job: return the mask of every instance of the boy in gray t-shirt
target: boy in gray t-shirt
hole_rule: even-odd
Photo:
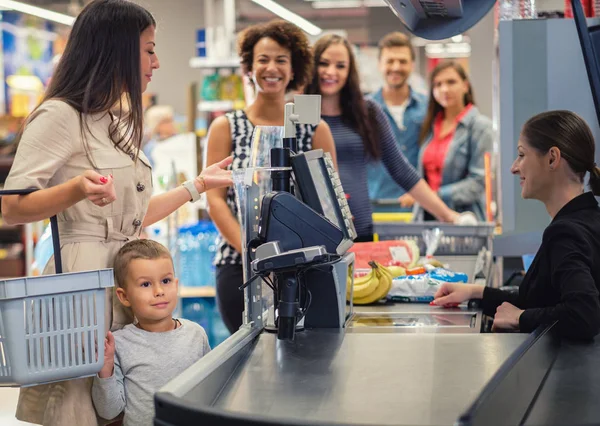
[[[117,286],[116,294],[123,305],[131,308],[137,321],[114,333],[108,333],[105,342],[105,354],[103,367],[94,380],[92,391],[93,402],[99,415],[108,420],[115,418],[123,411],[123,426],[149,426],[153,425],[154,409],[153,399],[155,392],[210,351],[207,335],[201,326],[190,321],[174,319],[172,315],[177,303],[178,280],[174,276],[173,261],[167,249],[159,243],[149,240],[137,240],[125,244],[116,256],[114,269]]]

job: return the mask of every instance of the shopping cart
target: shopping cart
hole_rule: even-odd
[[[105,317],[105,290],[114,286],[112,269],[107,269],[63,274],[57,219],[54,215],[51,222],[56,274],[44,276],[0,280],[0,387],[22,387],[95,375],[102,368],[104,355]],[[37,189],[0,191],[0,195],[26,195]]]

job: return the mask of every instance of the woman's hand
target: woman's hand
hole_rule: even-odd
[[[112,175],[104,176],[92,170],[88,170],[78,177],[78,187],[81,193],[82,197],[87,199],[99,207],[103,207],[111,203],[116,200],[116,192],[114,187],[114,183]]]
[[[521,314],[525,311],[518,308],[510,303],[504,302],[497,308],[492,328],[492,331],[505,330],[519,330],[519,321]]]
[[[114,371],[115,342],[114,337],[110,331],[108,331],[104,344],[104,363],[102,368],[98,374],[99,378],[108,378],[112,376]]]
[[[231,170],[227,170],[233,161],[233,157],[229,156],[221,161],[210,166],[204,169],[194,182],[199,193],[202,193],[208,190],[218,188],[230,186],[233,184]]]
[[[413,207],[415,201],[414,199],[410,194],[406,193],[407,194],[402,195],[398,200],[402,208],[409,208]]]
[[[434,299],[431,303],[436,306],[449,307],[455,307],[462,303],[471,299],[481,299],[483,296],[483,292],[484,286],[480,285],[466,284],[460,284],[444,283],[434,295]]]

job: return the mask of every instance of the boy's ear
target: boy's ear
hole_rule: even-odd
[[[129,301],[127,297],[126,292],[123,288],[119,287],[116,290],[116,294],[118,298],[122,305],[126,307],[131,307],[131,303]]]

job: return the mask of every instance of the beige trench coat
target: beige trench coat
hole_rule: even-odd
[[[108,268],[112,267],[114,258],[120,247],[128,241],[139,237],[152,192],[151,167],[143,153],[139,151],[139,161],[134,162],[133,157],[115,148],[109,137],[108,130],[112,118],[107,114],[85,116],[88,126],[84,126],[83,134],[86,139],[90,155],[86,155],[78,113],[64,102],[52,100],[44,103],[29,119],[19,145],[14,163],[6,182],[5,189],[17,189],[33,187],[44,188],[61,184],[81,174],[86,170],[93,169],[106,176],[113,174],[117,200],[106,207],[99,207],[87,200],[83,200],[58,215],[63,271],[70,272]],[[85,378],[26,388],[21,389],[16,415],[19,420],[49,426],[96,426],[104,421],[97,418],[91,397],[92,378]],[[106,322],[114,331],[133,321],[132,314],[118,302],[113,289],[106,294],[107,299],[105,316]],[[54,272],[54,260],[51,259],[43,273],[50,274]]]

